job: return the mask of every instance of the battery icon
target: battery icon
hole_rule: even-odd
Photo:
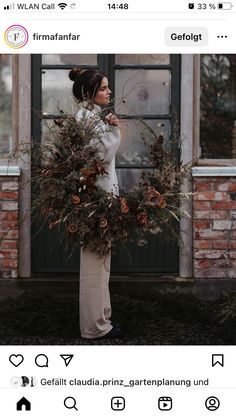
[[[231,10],[233,8],[233,4],[230,2],[220,2],[222,3],[218,3],[218,9],[225,10]]]

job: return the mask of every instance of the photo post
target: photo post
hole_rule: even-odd
[[[18,411],[29,410],[34,418],[55,412],[60,419],[67,414],[82,414],[86,418],[94,414],[107,418],[117,414],[152,417],[166,411],[178,418],[189,417],[192,403],[197,406],[192,418],[208,417],[210,411],[218,410],[220,417],[233,418],[230,402],[235,387],[232,370],[236,340],[236,96],[235,2],[189,3],[183,0],[177,5],[134,2],[107,4],[99,2],[7,3],[1,6],[2,21],[0,55],[0,345],[3,372],[0,389],[6,400],[2,410],[13,418],[18,417]]]

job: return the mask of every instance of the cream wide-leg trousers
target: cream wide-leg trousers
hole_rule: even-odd
[[[82,337],[90,339],[101,337],[108,333],[112,328],[110,319],[111,315],[111,308],[109,288],[110,269],[111,259],[111,250],[105,257],[100,257],[95,253],[90,251],[88,248],[84,249],[81,248],[80,259],[80,329]]]

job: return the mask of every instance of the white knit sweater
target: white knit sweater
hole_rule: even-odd
[[[79,104],[79,109],[76,115],[77,122],[82,120],[80,119],[93,123],[95,128],[95,132],[99,135],[90,142],[94,145],[98,147],[100,156],[102,160],[104,168],[108,174],[103,175],[98,177],[97,184],[108,192],[112,192],[117,195],[119,194],[117,175],[115,169],[115,156],[120,144],[120,132],[119,127],[110,125],[104,123],[100,117],[101,109],[98,105],[94,104],[92,111],[88,106],[88,102],[83,102]]]

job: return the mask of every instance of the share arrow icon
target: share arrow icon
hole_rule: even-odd
[[[64,360],[66,368],[68,366],[74,356],[74,355],[63,354],[62,356],[62,354],[60,355],[63,360]]]

